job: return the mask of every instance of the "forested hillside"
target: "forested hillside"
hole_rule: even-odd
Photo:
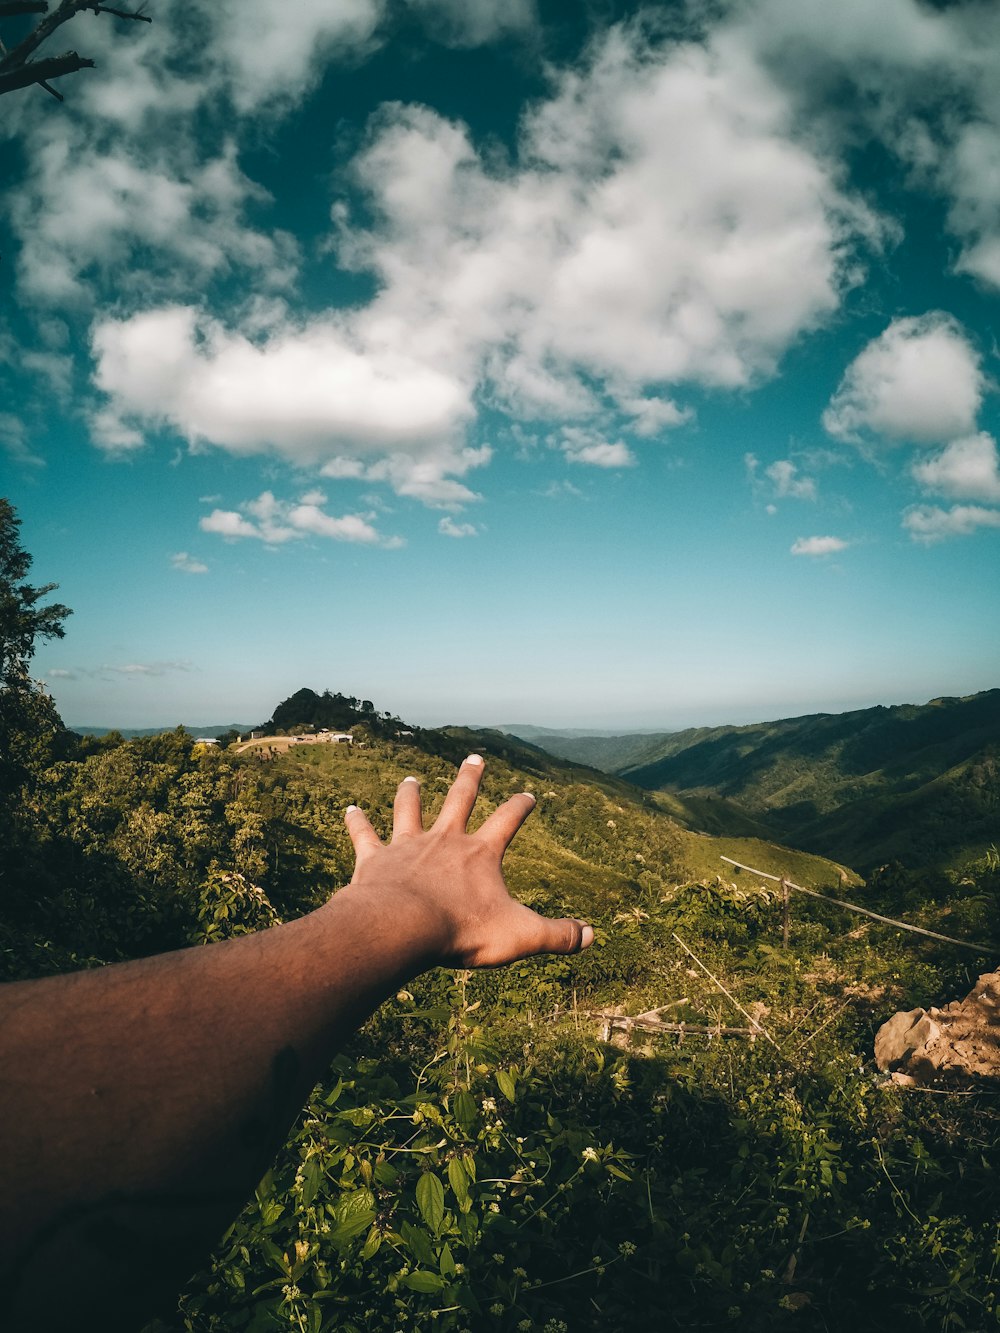
[[[729,819],[750,818],[775,839],[867,869],[895,859],[908,866],[954,866],[971,856],[982,855],[995,838],[1000,801],[997,753],[1000,742],[1000,689],[964,698],[940,698],[927,704],[872,708],[835,715],[821,714],[745,726],[694,729],[656,737],[545,738],[539,742],[556,753],[614,771],[645,788],[669,792],[683,801],[723,800],[732,804],[716,808],[715,828],[724,827]]]

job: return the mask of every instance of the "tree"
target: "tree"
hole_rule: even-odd
[[[39,604],[58,586],[52,583],[34,587],[25,581],[33,560],[20,544],[20,521],[9,501],[0,497],[0,805],[22,786],[29,773],[38,767],[61,723],[50,697],[27,673],[37,640],[64,637],[63,623],[72,610],[61,603]]]
[[[45,15],[28,34],[9,52],[0,41],[0,95],[36,84],[43,88],[59,101],[65,100],[49,80],[86,68],[93,68],[95,62],[71,50],[58,55],[34,57],[37,50],[57,29],[83,11],[110,14],[118,18],[149,23],[151,19],[139,10],[134,12],[117,9],[94,0],[63,0],[53,12],[49,13],[48,0],[0,0],[0,20],[32,14]]]
[[[70,608],[58,602],[43,607],[37,604],[59,585],[52,583],[36,587],[23,582],[32,565],[32,557],[20,546],[20,521],[13,506],[6,499],[0,498],[0,688],[6,689],[22,685],[27,676],[27,668],[37,639],[63,638],[64,634],[63,621],[72,613]]]

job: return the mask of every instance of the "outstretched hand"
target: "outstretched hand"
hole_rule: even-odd
[[[344,819],[356,853],[356,865],[348,892],[376,896],[397,895],[416,903],[426,912],[434,943],[434,964],[467,967],[497,966],[540,953],[571,954],[589,946],[594,940],[593,927],[577,919],[548,919],[511,898],[503,878],[501,862],[505,852],[536,802],[530,793],[517,794],[496,809],[472,835],[465,831],[477,798],[484,767],[483,758],[472,754],[464,762],[431,829],[423,829],[419,781],[412,777],[404,779],[395,795],[392,840],[384,845],[359,807],[349,806]]]

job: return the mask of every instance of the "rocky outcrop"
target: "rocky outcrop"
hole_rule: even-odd
[[[900,1084],[944,1087],[971,1086],[981,1082],[1000,1078],[1000,972],[982,974],[967,998],[942,1007],[898,1012],[878,1030],[875,1040],[875,1055],[878,1066]]]

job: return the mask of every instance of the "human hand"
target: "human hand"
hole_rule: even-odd
[[[419,780],[404,778],[395,796],[392,839],[384,845],[359,807],[350,806],[344,816],[357,858],[350,889],[381,897],[398,895],[423,906],[431,929],[433,964],[466,967],[494,967],[543,952],[570,954],[590,946],[594,938],[593,927],[577,919],[548,919],[511,898],[503,878],[501,864],[504,853],[536,802],[528,792],[514,796],[495,810],[471,836],[466,831],[483,775],[484,760],[473,754],[464,761],[432,828],[423,830]]]

